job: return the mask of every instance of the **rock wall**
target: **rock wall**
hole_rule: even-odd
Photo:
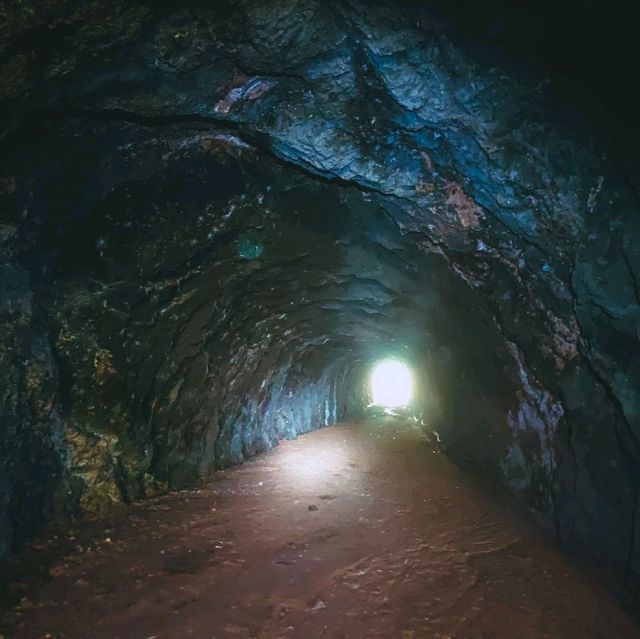
[[[53,511],[54,488],[60,476],[60,456],[62,452],[62,421],[56,409],[56,391],[58,383],[58,374],[48,336],[46,321],[35,302],[31,276],[27,270],[16,263],[20,253],[16,227],[3,223],[0,227],[0,329],[2,336],[0,343],[0,387],[2,391],[0,408],[0,558],[7,555],[12,538],[28,535],[50,517]]]

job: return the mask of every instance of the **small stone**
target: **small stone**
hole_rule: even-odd
[[[308,506],[308,510],[311,511],[317,511],[318,509],[318,507],[314,504],[312,504]]]

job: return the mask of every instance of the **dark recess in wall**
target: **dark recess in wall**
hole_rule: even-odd
[[[406,5],[415,8],[432,7],[443,20],[450,24],[457,39],[475,40],[480,43],[502,49],[512,58],[530,66],[533,71],[549,78],[553,92],[574,122],[604,136],[607,142],[614,142],[620,151],[625,153],[634,147],[640,135],[637,125],[637,115],[640,104],[640,91],[637,80],[637,68],[640,57],[640,40],[637,35],[636,4],[620,0],[604,3],[597,0],[526,0],[519,2],[512,0],[399,0]],[[609,121],[602,132],[603,117]]]

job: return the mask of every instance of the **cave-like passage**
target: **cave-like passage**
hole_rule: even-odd
[[[621,639],[637,637],[637,630],[608,593],[520,519],[507,501],[490,495],[433,448],[415,422],[390,417],[322,429],[303,436],[236,468],[219,472],[205,485],[143,502],[108,524],[81,524],[72,534],[37,541],[30,560],[48,567],[49,579],[6,618],[15,639],[40,637],[143,638],[195,637],[200,638],[383,638],[387,639],[552,637],[575,638],[612,636]]]
[[[562,58],[555,70],[529,68],[525,57],[438,15],[431,1],[228,0],[174,3],[56,0],[0,4],[0,616],[7,600],[14,609],[0,623],[0,635],[31,637],[371,638],[636,637],[613,600],[516,514],[521,507],[566,550],[589,561],[598,578],[637,610],[640,581],[640,210],[635,111],[628,127],[607,111],[554,90],[567,79]],[[415,376],[413,399],[368,386],[370,369],[380,360],[405,361]],[[597,37],[588,39],[584,79],[623,77],[625,56],[605,52],[597,9]],[[582,29],[541,4],[532,45],[552,26],[567,48]],[[477,10],[484,21],[501,2],[459,3],[465,24]],[[508,492],[520,505],[469,483],[461,469]]]

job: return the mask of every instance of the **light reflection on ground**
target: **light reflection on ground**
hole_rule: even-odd
[[[346,439],[334,439],[323,441],[314,446],[313,445],[301,448],[287,446],[278,451],[279,455],[278,474],[282,480],[300,488],[308,488],[316,486],[348,463],[350,451],[349,444]]]

